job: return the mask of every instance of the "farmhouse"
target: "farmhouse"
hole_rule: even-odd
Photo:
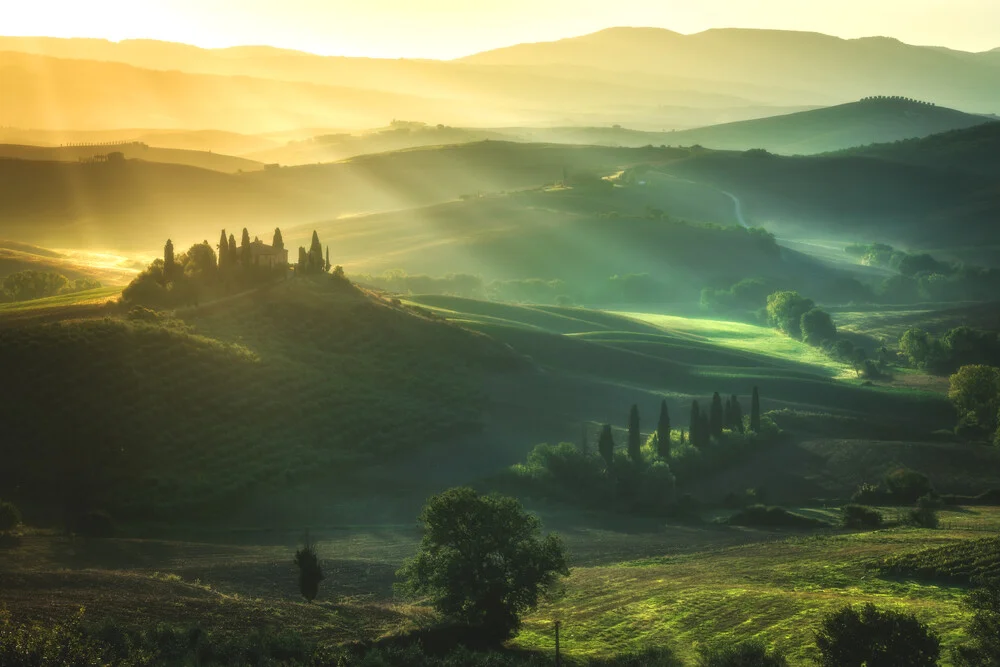
[[[283,248],[276,248],[273,246],[265,244],[256,237],[248,246],[250,256],[248,265],[253,265],[272,268],[288,265],[288,251]]]

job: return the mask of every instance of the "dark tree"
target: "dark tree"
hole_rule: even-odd
[[[329,272],[331,268],[331,264],[329,258],[329,249],[328,244],[325,248],[325,257],[324,272]]]
[[[724,427],[729,429],[733,429],[733,423],[732,400],[731,398],[727,398],[724,407],[723,412],[724,416],[723,419]]]
[[[168,239],[164,247],[164,266],[163,268],[164,282],[167,283],[172,281],[176,272],[176,265],[174,255],[174,248],[171,240]]]
[[[752,392],[752,397],[750,421],[750,430],[755,433],[759,433],[760,429],[760,404],[758,387],[754,386]]]
[[[236,242],[234,235],[230,233],[228,241],[228,258],[227,265],[230,267],[235,267],[238,262],[238,254]]]
[[[310,273],[319,273],[323,271],[324,263],[322,246],[319,240],[317,232],[314,230],[312,236],[310,247],[308,252],[307,271]]]
[[[730,400],[731,402],[731,409],[732,423],[731,428],[742,433],[744,432],[743,417],[742,408],[736,395],[732,395]]]
[[[306,251],[304,247],[300,246],[299,248],[297,265],[296,270],[297,273],[304,274],[308,272],[308,257]]]
[[[282,235],[280,229],[276,227],[274,231],[272,242],[272,247],[277,250],[284,250],[284,245]]]
[[[701,446],[701,441],[698,432],[700,424],[700,409],[697,401],[696,400],[692,402],[689,423],[689,440],[692,445],[697,447]]]
[[[976,586],[969,594],[966,600],[966,605],[974,614],[966,631],[966,635],[971,641],[955,651],[956,664],[962,667],[994,667],[1000,664],[1000,579],[974,581]]]
[[[699,667],[787,667],[788,661],[781,652],[769,650],[766,645],[757,640],[750,640],[745,642],[736,644],[705,646],[699,649]]]
[[[700,447],[707,447],[710,443],[711,433],[711,424],[709,415],[705,413],[701,413],[699,421],[698,432],[699,433]]]
[[[599,438],[598,446],[598,450],[601,456],[605,461],[609,471],[613,465],[613,461],[615,445],[610,424],[605,424],[602,428]]]
[[[228,269],[229,247],[225,231],[224,228],[221,232],[218,247],[218,266],[220,270]]]
[[[628,426],[628,455],[631,460],[636,463],[640,463],[642,459],[641,448],[641,439],[639,410],[637,405],[633,404],[630,411]]]
[[[845,607],[824,617],[815,640],[820,654],[820,664],[824,667],[933,667],[937,665],[940,654],[940,641],[936,634],[913,616],[892,610],[882,610],[869,603],[858,609]]]
[[[516,499],[499,496],[483,496],[469,488],[456,488],[430,498],[422,511],[423,538],[417,555],[399,571],[404,589],[412,594],[430,597],[439,613],[454,621],[477,629],[490,641],[499,643],[511,637],[520,625],[522,614],[536,607],[541,598],[554,588],[560,577],[569,574],[561,541],[554,534],[542,537],[540,520],[525,511]]]
[[[661,459],[669,461],[671,445],[671,426],[667,403],[664,398],[661,403],[661,407],[657,427],[657,452]]]
[[[310,603],[317,597],[319,584],[324,578],[314,544],[307,533],[304,539],[304,546],[295,553],[295,562],[299,570],[299,587],[301,595]]]
[[[712,402],[710,410],[710,434],[718,439],[722,436],[724,424],[724,412],[720,394],[715,392],[712,398]]]
[[[251,262],[250,241],[248,230],[245,227],[242,232],[240,247],[240,262],[245,267],[249,267]]]

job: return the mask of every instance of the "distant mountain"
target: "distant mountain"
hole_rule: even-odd
[[[901,98],[872,98],[853,103],[767,118],[713,126],[668,134],[670,145],[702,145],[708,148],[728,150],[744,150],[758,147],[781,154],[815,154],[870,144],[878,144],[926,136],[988,123],[992,119],[947,108]]]
[[[254,171],[264,169],[264,163],[242,158],[211,152],[152,147],[140,142],[62,146],[57,147],[10,144],[0,144],[0,158],[65,162],[77,162],[105,158],[109,153],[119,152],[127,159],[139,159],[151,162],[185,165],[229,173],[244,171]]]
[[[722,81],[773,89],[772,101],[782,99],[784,103],[809,103],[840,102],[879,94],[900,95],[974,112],[993,112],[1000,109],[1000,69],[973,54],[908,45],[894,39],[880,37],[848,40],[816,33],[765,30],[719,29],[688,35],[652,28],[613,28],[588,35],[551,42],[519,45],[468,56],[461,61],[478,65],[591,67],[622,72],[639,72],[652,76],[682,75],[695,80]]]

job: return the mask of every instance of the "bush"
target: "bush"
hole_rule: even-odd
[[[315,547],[308,534],[305,535],[303,547],[296,552],[294,560],[299,570],[299,591],[308,602],[312,602],[317,597],[319,584],[324,578]]]
[[[884,485],[887,492],[893,500],[903,504],[912,504],[919,498],[933,492],[933,487],[927,475],[908,468],[898,468],[888,473],[884,479]]]
[[[88,511],[72,518],[68,527],[70,532],[85,538],[109,538],[114,537],[116,531],[114,523],[111,517],[107,512],[101,511]]]
[[[969,593],[965,603],[974,613],[966,632],[971,641],[967,645],[959,647],[954,653],[955,663],[961,667],[994,667],[1000,664],[1000,579],[976,580],[976,588]]]
[[[0,532],[8,532],[18,527],[22,521],[22,517],[20,511],[12,502],[0,501]]]
[[[158,312],[152,309],[141,306],[134,306],[127,312],[127,319],[134,321],[157,322],[160,320],[160,316]]]
[[[753,505],[733,514],[726,520],[730,525],[745,526],[779,527],[798,528],[816,528],[829,525],[824,522],[792,513],[781,507],[769,507],[762,505]]]
[[[824,617],[816,641],[820,656],[820,664],[824,667],[879,667],[883,666],[936,667],[940,652],[940,641],[936,634],[913,616],[890,610],[882,610],[869,603],[858,609],[845,607]]]
[[[910,511],[909,516],[909,521],[915,526],[932,529],[936,529],[939,524],[937,512],[941,505],[941,501],[936,497],[928,494],[918,499],[916,508]]]
[[[874,509],[866,506],[855,504],[851,504],[843,507],[842,512],[842,524],[845,528],[854,529],[875,529],[881,527],[883,520],[881,513]]]
[[[781,651],[770,651],[761,641],[751,640],[734,645],[707,647],[700,650],[698,663],[699,667],[787,667],[788,663]]]

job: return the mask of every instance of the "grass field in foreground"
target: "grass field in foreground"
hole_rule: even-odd
[[[949,649],[961,642],[969,614],[961,605],[966,589],[960,586],[877,577],[869,565],[886,556],[917,551],[993,534],[1000,525],[1000,508],[975,508],[942,514],[943,521],[954,528],[942,530],[899,528],[865,533],[806,536],[607,566],[575,568],[567,583],[564,598],[540,607],[528,620],[516,643],[522,646],[549,650],[553,648],[552,621],[562,621],[562,649],[571,655],[603,655],[655,645],[670,645],[685,659],[694,659],[698,645],[716,639],[759,639],[786,651],[793,665],[809,665],[814,655],[814,632],[823,615],[847,604],[870,602],[911,611],[941,635],[944,649],[942,664],[950,665]],[[993,533],[981,531],[991,525]]]

